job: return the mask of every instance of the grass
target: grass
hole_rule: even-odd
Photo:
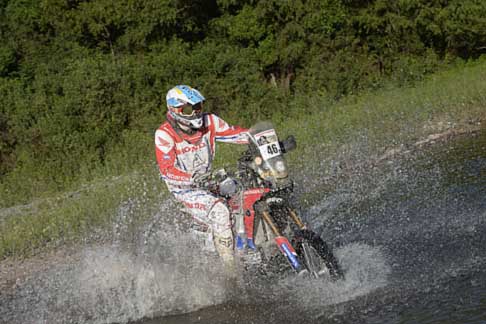
[[[275,116],[275,126],[283,136],[291,134],[296,136],[298,143],[297,151],[289,156],[290,162],[297,169],[301,163],[316,164],[316,150],[331,158],[338,155],[350,143],[365,143],[368,154],[381,154],[388,148],[410,144],[431,134],[438,133],[451,128],[478,128],[486,119],[486,61],[482,60],[473,64],[465,65],[431,76],[419,84],[406,88],[393,88],[346,98],[334,103],[324,98],[310,97],[298,97],[292,102],[289,116]],[[159,203],[167,194],[165,187],[160,181],[153,165],[153,153],[149,152],[146,165],[141,165],[139,173],[123,175],[113,179],[101,179],[75,192],[33,202],[28,205],[0,210],[0,258],[12,257],[25,258],[41,250],[58,247],[64,244],[74,244],[92,238],[99,231],[109,231],[119,214],[121,205],[129,199],[136,199],[141,207],[135,217],[134,224],[141,223],[151,218]],[[229,145],[219,145],[214,167],[231,164],[242,149]]]
[[[359,136],[366,136],[366,141],[371,150],[377,153],[381,150],[391,146],[410,143],[433,133],[441,132],[453,127],[477,127],[479,122],[486,118],[486,63],[482,62],[469,66],[465,66],[432,76],[423,82],[413,87],[390,89],[358,96],[350,97],[338,103],[325,107],[321,111],[304,120],[289,120],[284,127],[298,130],[301,143],[314,143],[317,139],[332,151],[338,150],[341,146]]]
[[[150,203],[155,203],[160,195],[160,182],[157,177],[148,177],[142,174],[132,174],[94,183],[77,191],[52,198],[35,201],[28,205],[17,208],[11,208],[0,216],[0,258],[11,257],[27,257],[35,254],[42,250],[88,240],[98,240],[100,233],[110,231],[120,212],[120,206],[127,201],[136,199],[138,204],[144,204],[143,210],[148,211],[156,207]],[[145,214],[136,214],[130,223],[143,222]]]

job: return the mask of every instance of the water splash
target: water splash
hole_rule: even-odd
[[[276,298],[285,296],[289,296],[292,306],[304,312],[309,316],[317,317],[322,315],[322,308],[326,306],[342,303],[367,294],[375,290],[386,286],[388,276],[391,270],[386,261],[385,255],[380,248],[371,246],[364,244],[354,243],[335,250],[336,255],[345,273],[345,280],[334,281],[318,279],[312,280],[305,278],[290,276],[280,282],[274,293]]]
[[[7,323],[121,323],[151,317],[192,312],[204,307],[229,302],[265,302],[283,297],[294,296],[299,299],[299,306],[317,310],[320,306],[348,300],[385,284],[387,271],[384,259],[379,249],[364,245],[348,245],[336,251],[346,272],[346,281],[338,283],[324,282],[319,284],[285,278],[276,284],[247,287],[243,281],[239,286],[229,286],[229,281],[216,256],[202,251],[200,242],[186,232],[166,224],[154,232],[152,225],[151,233],[141,246],[132,246],[120,242],[103,246],[86,247],[69,263],[53,265],[49,270],[32,278],[19,287],[9,302],[9,307],[1,318]],[[258,296],[267,300],[247,300],[249,296]]]
[[[138,255],[116,246],[104,246],[87,248],[79,255],[79,260],[70,264],[58,265],[18,287],[13,300],[9,303],[11,312],[6,311],[5,320],[9,323],[102,323],[125,322],[143,317],[193,311],[202,307],[221,303],[226,299],[225,275],[219,271],[218,260],[209,256],[203,259],[190,239],[172,232],[170,237],[165,234],[160,240],[165,243],[159,245],[162,253]]]

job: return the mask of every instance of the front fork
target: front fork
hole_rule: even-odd
[[[286,257],[293,269],[297,271],[301,271],[302,267],[297,257],[297,253],[288,240],[288,239],[281,234],[278,228],[275,224],[268,210],[268,208],[264,208],[261,212],[262,217],[267,224],[270,228],[275,236],[276,243],[280,250]],[[297,226],[302,230],[306,229],[305,225],[295,211],[289,208],[286,208],[290,216]]]

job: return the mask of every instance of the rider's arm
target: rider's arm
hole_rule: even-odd
[[[221,142],[241,144],[248,144],[247,135],[248,129],[237,126],[232,126],[227,123],[219,117],[211,113],[210,118],[211,116],[212,125],[214,125],[215,136],[215,140]]]
[[[176,167],[176,150],[175,146],[174,141],[168,133],[160,129],[155,132],[155,139],[156,157],[158,164],[160,173],[162,178],[166,181],[178,184],[190,184],[191,180],[191,174],[183,171]]]

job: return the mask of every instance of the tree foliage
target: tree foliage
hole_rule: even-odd
[[[337,99],[348,94],[381,87],[387,83],[408,84],[458,58],[475,59],[486,51],[486,3],[481,0],[370,0],[366,1],[344,0],[195,0],[95,0],[0,0],[0,195],[6,199],[0,205],[6,205],[21,197],[27,199],[44,191],[61,190],[82,179],[88,180],[100,173],[124,172],[150,158],[152,132],[163,119],[166,91],[175,84],[185,83],[199,88],[208,97],[208,107],[231,121],[243,123],[288,113],[291,101],[300,96],[316,96]]]

